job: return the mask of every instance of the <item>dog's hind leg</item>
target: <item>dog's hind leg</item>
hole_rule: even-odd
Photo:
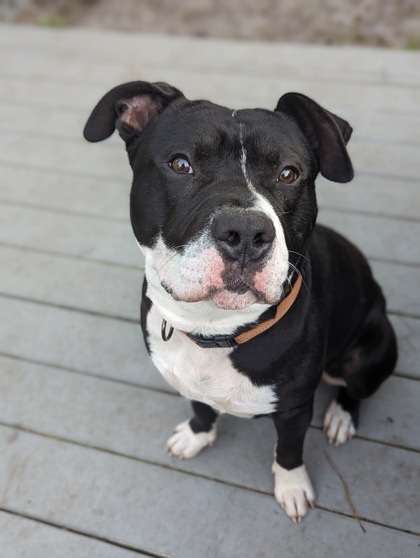
[[[166,450],[169,455],[178,457],[181,459],[186,459],[194,457],[206,447],[213,445],[217,435],[216,422],[218,415],[211,407],[201,402],[193,401],[192,405],[194,413],[194,417],[176,426],[172,435],[169,439],[166,445]]]
[[[334,378],[339,378],[344,382],[336,397],[329,406],[324,419],[324,429],[331,444],[338,446],[350,439],[355,435],[358,424],[360,402],[374,393],[380,385],[392,372],[395,366],[397,358],[397,346],[394,332],[391,325],[383,311],[375,310],[368,317],[357,340],[339,362],[329,363],[328,368]]]

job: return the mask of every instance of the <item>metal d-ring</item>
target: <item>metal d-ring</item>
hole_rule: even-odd
[[[167,324],[166,320],[163,319],[162,322],[161,331],[161,335],[162,339],[166,342],[170,340],[172,336],[174,329],[171,325],[169,328],[169,329],[168,333],[166,330]]]

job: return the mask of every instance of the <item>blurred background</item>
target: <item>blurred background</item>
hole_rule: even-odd
[[[328,44],[358,44],[405,49],[420,49],[420,0],[258,0],[186,0],[179,2],[166,0],[0,0],[0,21],[27,23],[56,27],[69,26],[97,27],[106,29],[238,39],[273,41],[285,41]]]

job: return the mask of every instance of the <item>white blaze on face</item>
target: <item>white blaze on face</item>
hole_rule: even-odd
[[[284,282],[286,281],[289,267],[288,252],[282,225],[273,207],[265,197],[256,190],[249,177],[247,170],[247,153],[244,145],[243,136],[243,124],[240,124],[240,134],[241,150],[240,163],[243,174],[248,187],[255,198],[254,209],[262,212],[270,218],[276,231],[276,235],[271,254],[262,271],[255,273],[254,284],[255,289],[264,294],[265,301],[270,304],[275,304],[281,296]]]

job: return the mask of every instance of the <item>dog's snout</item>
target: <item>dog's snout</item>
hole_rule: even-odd
[[[228,211],[217,214],[212,223],[212,235],[218,247],[222,253],[230,259],[239,261],[245,264],[251,261],[257,261],[263,258],[269,250],[275,238],[275,228],[270,218],[262,212],[258,211],[233,212]]]

